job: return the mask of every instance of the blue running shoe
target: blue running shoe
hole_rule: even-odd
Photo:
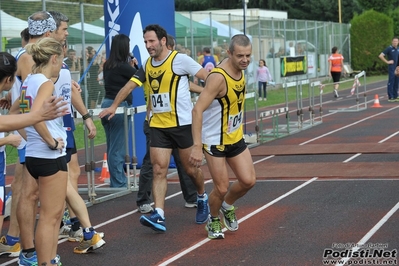
[[[149,215],[151,216],[144,216],[144,215],[140,217],[140,223],[145,226],[149,227],[155,231],[164,232],[166,231],[165,220],[165,219],[160,216],[156,210],[155,210]]]
[[[51,264],[53,265],[62,266],[62,264],[60,260],[60,256],[57,254],[55,258],[52,260],[51,259]]]
[[[38,266],[37,257],[36,251],[35,251],[32,256],[28,258],[24,256],[22,252],[20,253],[18,263],[19,266]]]
[[[209,212],[208,197],[206,193],[204,193],[204,197],[201,198],[197,197],[197,203],[196,222],[198,224],[202,224],[206,222],[207,222],[209,216]]]

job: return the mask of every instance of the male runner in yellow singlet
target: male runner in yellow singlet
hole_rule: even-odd
[[[206,226],[209,239],[223,239],[224,235],[219,217],[219,211],[227,229],[235,232],[238,228],[238,223],[235,213],[234,203],[243,196],[255,185],[256,179],[252,158],[243,138],[242,122],[244,113],[245,90],[246,86],[243,70],[247,68],[250,62],[252,47],[250,40],[246,35],[239,34],[232,37],[229,47],[227,58],[211,71],[206,81],[205,87],[193,109],[192,116],[192,132],[194,144],[190,158],[190,163],[195,166],[201,162],[204,153],[214,184],[213,189],[209,195],[210,217]],[[230,166],[237,178],[229,188],[229,178],[226,163]]]

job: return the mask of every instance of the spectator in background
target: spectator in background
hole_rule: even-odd
[[[291,48],[295,47],[294,46],[294,44],[291,40],[288,45],[288,47],[286,47],[286,55],[289,56],[290,56],[291,52]]]
[[[304,55],[304,50],[301,44],[299,43],[297,43],[295,47],[295,56],[302,55]]]
[[[222,61],[225,58],[222,53],[223,53],[223,49],[219,46],[215,47],[214,48],[214,54],[213,56],[215,57],[215,61],[218,63]]]
[[[29,32],[29,28],[24,28],[26,29],[22,30],[20,34],[21,38],[21,46],[24,47],[25,47],[28,42],[29,42],[30,36]]]
[[[200,60],[200,65],[209,72],[215,67],[218,62],[216,61],[214,56],[211,53],[211,51],[209,47],[204,47],[203,50],[203,56],[201,62]],[[203,87],[205,86],[205,82],[204,80],[200,80],[200,82]]]
[[[399,52],[398,45],[399,41],[398,37],[394,37],[390,46],[389,46],[380,53],[379,58],[388,65],[388,80],[387,87],[388,101],[390,102],[399,101],[398,95],[398,91],[399,77],[395,77],[395,69],[398,64],[398,58]]]
[[[332,77],[334,84],[334,97],[337,98],[339,97],[338,93],[339,83],[341,75],[343,64],[344,57],[340,54],[338,53],[338,49],[335,45],[332,49],[332,53],[328,59],[329,63],[329,76]]]
[[[91,109],[92,109],[96,108],[99,98],[100,100],[101,94],[101,89],[99,85],[97,80],[100,68],[98,60],[94,60],[87,73],[87,84],[88,100],[88,104]],[[88,46],[86,49],[86,54],[87,66],[88,66],[96,55],[96,51],[92,46]]]
[[[68,49],[67,52],[67,57],[64,62],[67,64],[70,71],[79,71],[79,73],[82,69],[81,64],[81,60],[76,55],[76,51],[73,49]]]
[[[101,87],[102,95],[104,95],[103,90],[104,83],[103,72],[103,67],[106,60],[106,52],[104,49],[101,54],[101,56],[98,61],[99,63],[99,67],[98,82]]]
[[[276,58],[283,56],[285,56],[284,48],[282,47],[280,47],[278,51],[275,55]]]
[[[118,34],[113,38],[111,46],[110,53],[108,60],[104,63],[104,67],[103,71],[104,75],[105,95],[103,102],[102,100],[101,108],[107,108],[113,104],[116,96],[121,89],[130,79],[136,73],[136,68],[133,67],[135,61],[137,65],[137,59],[131,59],[129,55],[130,51],[129,45],[130,41],[129,37],[123,34]],[[108,160],[108,167],[110,174],[110,187],[126,187],[126,176],[124,171],[125,155],[125,148],[128,143],[126,143],[124,133],[124,114],[116,114],[113,119],[108,119],[108,116],[101,119],[101,122],[104,128],[106,137]],[[128,107],[132,106],[132,94],[130,94],[117,106],[122,107]],[[128,122],[129,129],[131,126],[130,117],[129,115]]]
[[[256,78],[257,82],[258,80],[258,91],[259,101],[265,100],[266,102],[267,98],[267,92],[266,88],[267,86],[267,82],[271,81],[272,79],[271,75],[264,59],[260,59],[259,64],[259,68],[257,69]],[[262,100],[262,88],[264,97]]]
[[[270,48],[269,51],[268,55],[267,53],[267,58],[273,58],[274,56],[274,48]]]
[[[198,51],[197,54],[197,61],[200,65],[200,63],[203,58],[203,53],[200,51]]]

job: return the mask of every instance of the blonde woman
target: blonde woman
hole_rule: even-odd
[[[38,261],[38,265],[60,265],[59,257],[57,253],[59,226],[64,207],[68,177],[67,172],[67,165],[65,155],[65,148],[66,132],[63,126],[63,121],[61,117],[56,119],[38,123],[33,126],[25,128],[27,140],[26,155],[26,165],[29,172],[36,180],[39,187],[40,213],[40,218],[37,225],[35,237],[35,242]],[[33,44],[28,44],[25,48],[27,52],[31,55],[35,64],[32,69],[32,73],[25,80],[22,86],[20,103],[22,112],[36,111],[40,109],[46,99],[53,95],[58,96],[51,78],[58,76],[63,62],[63,49],[61,43],[52,38],[44,38]]]

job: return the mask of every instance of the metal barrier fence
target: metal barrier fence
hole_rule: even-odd
[[[285,92],[286,100],[284,108],[280,107],[270,109],[262,112],[256,116],[260,126],[257,127],[257,142],[262,143],[286,136],[306,129],[309,129],[323,122],[323,89],[327,86],[333,86],[335,83],[322,83],[319,81],[301,80],[297,77],[296,81],[290,82],[285,78],[283,85]],[[345,96],[345,107],[334,109],[329,109],[329,112],[355,112],[367,109],[367,97],[366,72],[363,71],[355,75],[353,79],[349,79],[339,82],[340,84],[347,83],[353,83],[349,96]],[[295,86],[295,101],[293,102],[288,100],[288,88]],[[303,86],[308,84],[308,91],[306,99],[304,96]],[[297,120],[293,121],[290,116],[290,113],[295,113]],[[292,105],[296,103],[296,110],[292,110]],[[363,76],[363,86],[359,81]],[[350,103],[351,98],[355,100],[355,103]],[[308,104],[304,107],[304,101]],[[291,109],[289,109],[289,103],[291,103]],[[319,89],[318,97],[316,92]],[[319,102],[316,102],[317,97]]]

